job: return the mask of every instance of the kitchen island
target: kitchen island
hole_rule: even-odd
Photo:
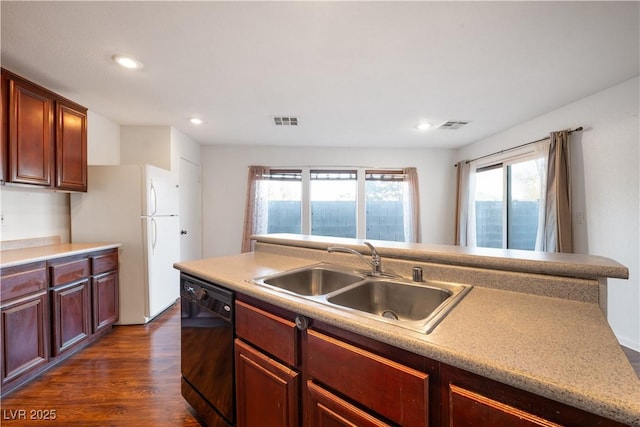
[[[428,371],[435,382],[429,382],[429,393],[438,397],[443,405],[430,403],[429,421],[440,420],[443,425],[452,414],[455,379],[452,369],[506,388],[515,395],[521,391],[544,399],[542,406],[554,402],[627,425],[640,425],[640,381],[627,360],[604,316],[607,277],[627,278],[628,272],[624,266],[605,258],[585,255],[545,254],[521,251],[474,249],[445,246],[373,242],[382,258],[383,271],[410,278],[413,266],[422,267],[425,279],[471,284],[473,288],[430,334],[409,330],[317,303],[293,294],[255,285],[253,278],[324,262],[359,269],[367,267],[362,260],[352,255],[326,252],[329,246],[340,245],[368,253],[360,240],[289,235],[256,236],[255,252],[245,254],[179,263],[175,266],[184,273],[216,283],[236,292],[240,299],[269,305],[320,323],[408,353],[438,364],[438,368]],[[508,401],[519,417],[521,410],[536,413],[536,402],[518,408],[518,402]]]

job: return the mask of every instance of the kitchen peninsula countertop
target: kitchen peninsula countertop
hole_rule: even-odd
[[[29,247],[27,248],[7,250],[0,251],[0,268],[4,268],[34,262],[75,255],[120,247],[121,243],[60,243],[50,245]]]
[[[623,352],[597,303],[585,302],[475,286],[430,334],[415,332],[392,325],[358,316],[286,293],[252,284],[252,278],[315,264],[318,260],[258,250],[252,253],[177,263],[175,267],[184,272],[219,284],[289,310],[486,377],[626,424],[640,426],[640,381]],[[603,265],[590,271],[597,276],[612,268],[624,277],[626,267],[602,257]],[[297,245],[322,249],[327,243],[303,245],[299,238]],[[287,245],[286,239],[279,241],[259,238],[259,241]],[[563,262],[571,271],[571,257],[564,256]],[[576,257],[578,264],[588,262],[588,256]],[[418,246],[412,246],[410,250],[417,256]],[[505,263],[515,263],[513,256]],[[389,250],[380,250],[383,255]]]

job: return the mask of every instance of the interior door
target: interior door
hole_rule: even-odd
[[[180,244],[181,252],[181,261],[197,259],[202,258],[202,234],[201,197],[200,166],[186,159],[181,158],[179,179],[180,183],[179,194],[180,192],[180,212],[179,212],[181,232]]]

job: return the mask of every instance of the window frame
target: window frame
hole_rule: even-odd
[[[300,233],[310,235],[312,234],[311,226],[312,222],[311,215],[311,189],[312,173],[316,172],[325,173],[355,173],[357,186],[356,193],[356,239],[366,239],[367,226],[366,225],[366,183],[368,175],[384,175],[388,177],[382,177],[378,180],[383,180],[404,181],[404,171],[399,168],[377,168],[355,167],[293,167],[274,167],[270,168],[270,173],[276,175],[280,173],[300,173],[301,177],[301,229]],[[403,176],[399,180],[397,176]]]
[[[509,212],[512,199],[511,188],[511,165],[539,159],[540,157],[535,150],[525,146],[524,148],[508,155],[503,153],[486,159],[481,163],[477,164],[475,170],[476,175],[479,173],[499,168],[501,168],[503,176],[502,181],[503,208],[502,209],[502,242],[501,249],[511,249],[508,247],[509,239]],[[477,202],[474,195],[474,203]]]

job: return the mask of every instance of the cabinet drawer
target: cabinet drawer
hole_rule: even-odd
[[[324,384],[395,423],[405,426],[426,426],[428,422],[428,375],[377,355],[309,329],[307,333],[306,364],[309,376]]]
[[[118,252],[114,250],[114,251],[106,253],[98,254],[90,257],[91,261],[91,270],[93,275],[96,275],[110,271],[118,269]]]
[[[279,359],[291,366],[297,366],[298,358],[298,335],[295,323],[269,313],[247,304],[241,301],[236,301],[236,334],[240,337]]]
[[[341,399],[309,380],[307,381],[308,407],[309,412],[308,416],[313,426],[344,426],[373,427],[391,427],[391,425],[383,421],[378,419],[359,408]]]
[[[47,286],[47,274],[44,261],[41,262],[18,266],[2,269],[0,284],[0,301],[5,301],[30,294],[46,288]]]
[[[479,426],[514,425],[525,427],[543,426],[544,427],[560,427],[560,425],[527,412],[499,402],[482,395],[455,385],[449,383],[449,412],[450,426],[456,426],[475,425]]]
[[[68,283],[86,278],[90,276],[90,266],[88,257],[81,259],[70,260],[66,261],[64,260],[56,261],[54,265],[50,265],[51,273],[51,286],[55,287],[62,284]]]

